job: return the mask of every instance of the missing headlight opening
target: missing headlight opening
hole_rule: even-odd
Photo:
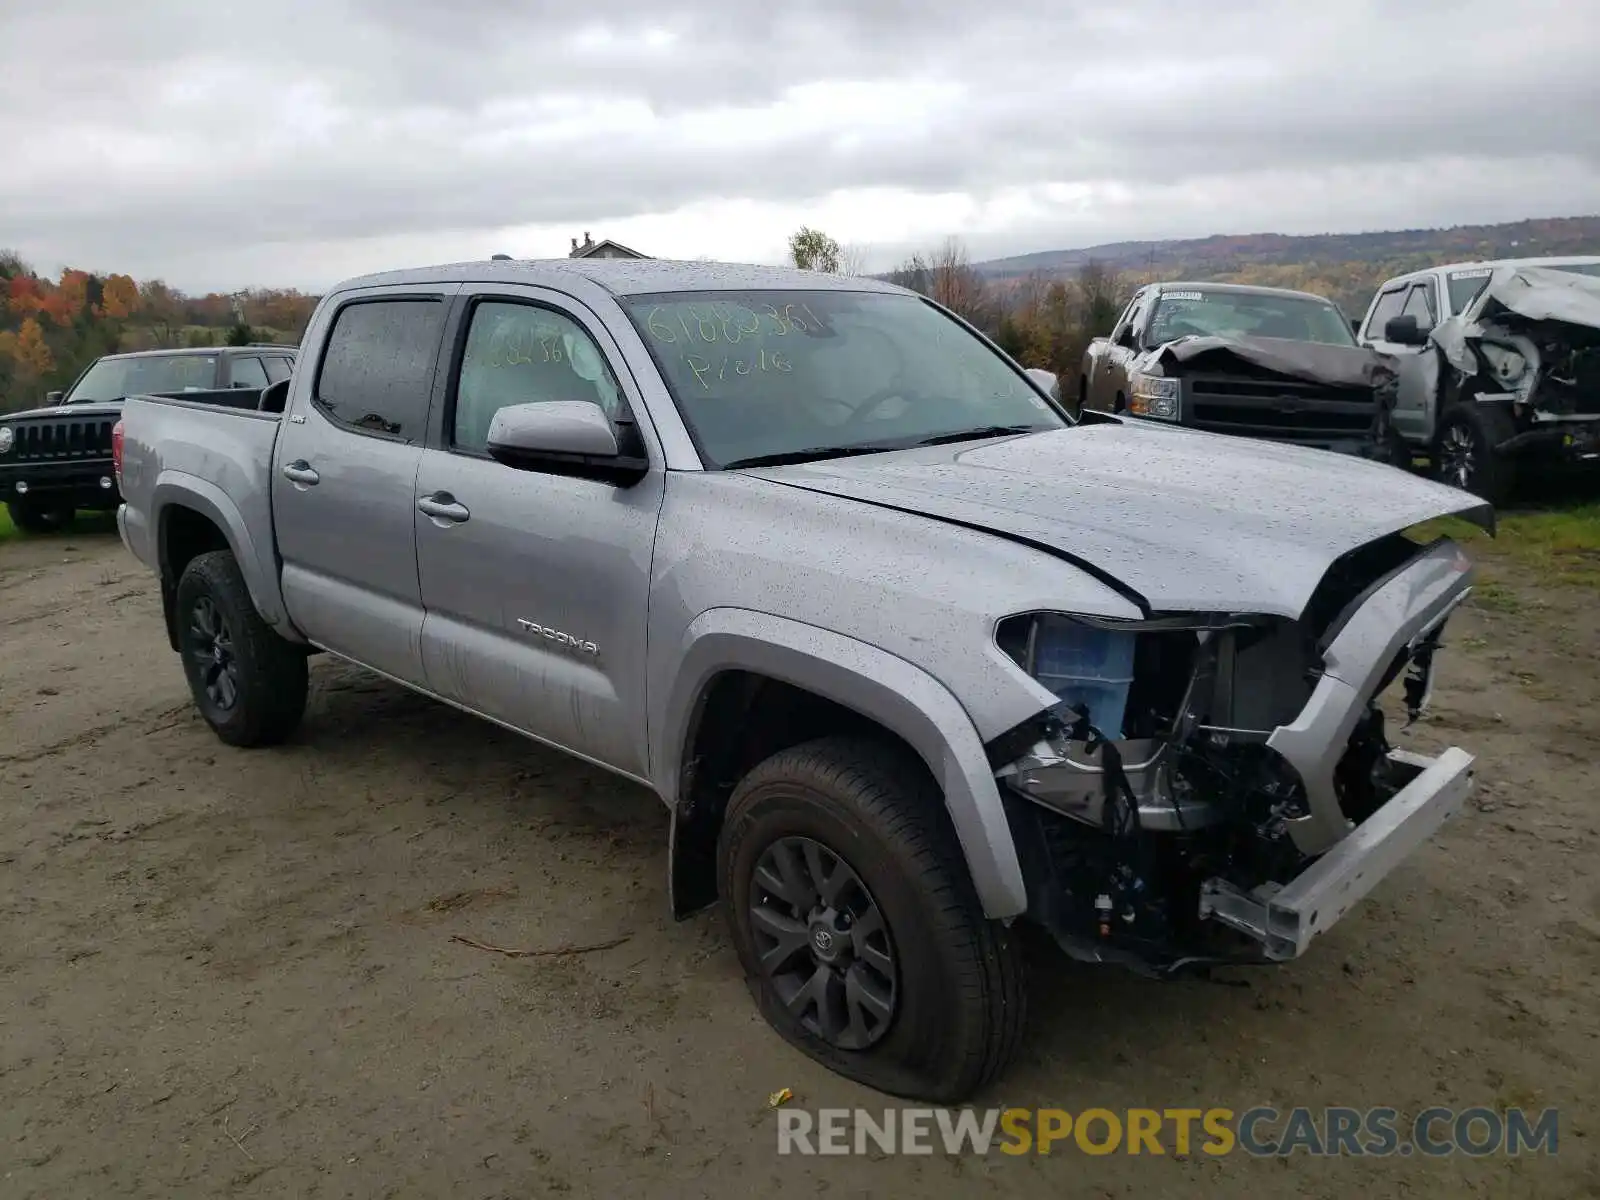
[[[1324,922],[1319,912],[1281,914],[1270,899],[1417,777],[1420,767],[1391,746],[1379,695],[1400,679],[1407,723],[1427,707],[1442,626],[1469,590],[1466,563],[1446,540],[1423,546],[1395,534],[1347,554],[1329,570],[1298,619],[1246,613],[1169,614],[1131,623],[1040,612],[1012,616],[995,631],[999,645],[1022,669],[1058,697],[1058,703],[990,748],[1029,885],[1030,916],[1045,925],[1069,954],[1088,961],[1116,961],[1159,975],[1192,966],[1293,957]],[[1392,607],[1403,594],[1412,614],[1397,632]]]

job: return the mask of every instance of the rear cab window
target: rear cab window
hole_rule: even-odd
[[[338,313],[328,337],[313,395],[313,404],[327,418],[350,431],[411,442],[421,440],[433,383],[434,366],[447,308],[441,300],[427,298],[401,297],[351,300]]]
[[[237,356],[232,361],[230,387],[261,390],[266,387],[269,381],[261,360],[253,356]]]

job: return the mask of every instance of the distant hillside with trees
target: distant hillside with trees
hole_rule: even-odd
[[[1431,265],[1478,259],[1600,254],[1600,217],[1571,217],[1440,229],[1304,236],[1274,234],[1222,235],[1181,241],[1116,243],[973,262],[960,239],[951,239],[932,251],[915,254],[879,277],[928,295],[974,323],[1023,364],[1056,371],[1068,393],[1075,387],[1083,352],[1093,337],[1106,335],[1136,287],[1159,280],[1242,282],[1304,290],[1333,298],[1350,317],[1360,317],[1383,279]],[[841,246],[821,231],[803,227],[790,240],[791,261],[804,268],[859,275],[860,249]]]
[[[47,391],[67,388],[85,366],[103,354],[132,350],[261,341],[297,343],[318,297],[290,290],[250,289],[234,294],[187,295],[158,280],[136,281],[127,275],[65,269],[55,279],[40,275],[13,252],[0,251],[0,413],[39,405]]]
[[[1524,220],[1492,225],[1304,236],[1273,234],[1217,235],[1199,239],[1158,242],[1119,242],[1079,249],[1047,251],[974,263],[973,268],[985,281],[997,284],[1033,279],[1072,279],[1090,261],[1138,283],[1162,279],[1244,282],[1301,289],[1329,296],[1353,316],[1363,313],[1375,289],[1384,279],[1431,265],[1468,260],[1600,253],[1600,216]]]

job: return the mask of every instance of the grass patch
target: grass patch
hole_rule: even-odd
[[[1498,564],[1512,568],[1510,574],[1503,570],[1489,572],[1490,581],[1479,586],[1477,599],[1487,607],[1497,606],[1486,594],[1493,594],[1495,577],[1514,579],[1524,573],[1539,582],[1556,582],[1600,589],[1600,502],[1547,510],[1508,510],[1498,515],[1498,535],[1493,539],[1473,525],[1455,518],[1442,518],[1413,528],[1408,533],[1422,541],[1444,534],[1464,544],[1473,556],[1491,567]],[[1515,605],[1515,598],[1505,595],[1508,602]]]
[[[1513,614],[1521,611],[1523,604],[1518,594],[1503,584],[1490,579],[1481,582],[1475,587],[1472,598],[1479,607],[1496,612]]]
[[[118,535],[115,512],[80,511],[68,527],[58,532],[46,535],[32,535],[36,541],[46,537],[63,540],[76,535]],[[11,520],[6,505],[0,501],[0,543],[28,538],[29,535],[17,529]]]

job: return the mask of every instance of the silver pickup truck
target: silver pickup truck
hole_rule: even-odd
[[[1434,477],[1501,505],[1513,497],[1520,477],[1548,475],[1552,470],[1589,472],[1600,465],[1600,255],[1453,264],[1428,268],[1384,282],[1375,293],[1362,323],[1362,342],[1398,364],[1398,382],[1391,424],[1408,465],[1414,454],[1427,455]]]
[[[1474,496],[1367,461],[1061,408],[1049,379],[1031,376],[960,319],[919,295],[868,279],[725,265],[573,260],[554,263],[482,262],[364,277],[337,286],[312,315],[296,373],[256,412],[151,397],[128,400],[116,437],[122,539],[160,578],[168,632],[201,714],[226,744],[257,747],[290,737],[305,709],[308,655],[323,650],[648,786],[671,810],[670,899],[679,918],[719,902],[762,1013],[783,1036],[836,1071],[893,1094],[954,1103],[997,1074],[1018,1045],[1025,1009],[1016,922],[1037,922],[1071,956],[1167,977],[1188,968],[1293,960],[1436,830],[1470,792],[1473,756],[1456,748],[1429,759],[1391,747],[1377,698],[1392,689],[1413,715],[1427,704],[1443,624],[1470,591],[1471,565],[1454,543],[1406,537],[1416,523],[1454,512],[1492,528],[1493,512]]]

